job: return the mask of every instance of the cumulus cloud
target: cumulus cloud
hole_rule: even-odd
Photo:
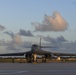
[[[54,46],[58,46],[58,47],[62,44],[66,42],[69,42],[62,36],[55,38],[53,38],[49,36],[45,37],[41,37],[46,41],[50,43],[50,44]]]
[[[65,53],[75,53],[76,52],[76,41],[75,42],[70,42],[67,40],[63,36],[60,36],[61,37],[53,38],[53,37],[47,36],[48,37],[40,36],[42,38],[42,44],[40,44],[45,46],[53,46],[57,48],[48,48],[48,49],[46,49],[46,52],[48,50],[52,52],[60,52],[61,53],[62,52],[62,53],[65,52]],[[17,38],[20,38],[19,35],[15,35],[16,37],[15,37],[16,41],[13,42],[13,40],[11,40],[7,42],[3,40],[2,41],[0,40],[0,47],[1,49],[0,50],[2,51],[3,49],[5,52],[14,51],[14,52],[17,52],[17,51],[25,51],[25,50],[27,51],[27,49],[26,49],[27,47],[31,47],[32,44],[32,42],[20,41],[21,39],[19,39],[17,40]],[[44,41],[48,42],[48,43],[43,42]],[[29,49],[30,50],[30,48]],[[45,50],[45,49],[44,50]]]
[[[19,35],[28,36],[33,36],[33,35],[30,30],[26,31],[27,30],[20,29]]]
[[[45,37],[41,37],[46,41],[50,43],[48,45],[52,46],[50,45],[52,45],[58,48],[52,48],[54,49],[50,48],[52,49],[48,49],[53,52],[68,53],[76,53],[76,41],[72,42],[70,42],[67,40],[62,36],[55,38],[53,38],[49,36]],[[46,43],[46,45],[47,45],[47,44]]]
[[[13,39],[14,37],[15,36],[13,32],[9,31],[8,31],[3,32],[8,35]]]
[[[9,40],[11,41],[0,40],[0,47],[7,47],[5,48],[6,52],[11,51],[20,51],[22,49],[18,46],[20,46],[21,42],[17,34],[15,38],[16,39]],[[1,50],[1,49],[0,48],[0,50]]]
[[[18,44],[22,42],[22,40],[19,34],[14,34],[13,32],[7,31],[5,32],[4,33],[10,36],[12,40],[12,42]]]
[[[35,31],[66,31],[64,30],[68,29],[68,24],[66,20],[61,16],[59,12],[54,12],[52,16],[45,15],[44,17],[44,21],[43,19],[42,23],[34,22],[32,22],[32,26],[33,24],[35,28]]]
[[[0,40],[0,50],[2,54],[5,50],[6,54],[8,52],[17,52],[21,51],[19,52],[23,51],[27,51],[30,50],[25,48],[30,47],[32,46],[32,43],[30,42],[23,41],[23,42],[19,40],[14,41],[12,40],[6,42],[5,40]],[[15,39],[19,38],[18,34],[15,38],[17,38]]]
[[[17,51],[15,50],[19,51],[20,49],[18,47],[17,49],[15,45],[8,45],[6,48],[6,50],[12,50]]]
[[[16,34],[14,38],[14,40],[16,44],[20,44],[22,41],[21,37],[19,36],[21,35]]]
[[[0,25],[0,31],[2,31],[6,29],[4,26]]]

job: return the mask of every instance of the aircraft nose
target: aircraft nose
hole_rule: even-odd
[[[36,50],[34,49],[31,51],[34,53],[36,53]]]
[[[32,49],[32,52],[35,52],[35,49]]]

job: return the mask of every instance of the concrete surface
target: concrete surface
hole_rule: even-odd
[[[76,75],[76,63],[0,63],[0,75]]]

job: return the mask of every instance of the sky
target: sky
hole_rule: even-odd
[[[65,49],[64,48],[57,49],[62,52],[66,51],[65,52],[72,52],[71,50],[74,46],[74,52],[76,49],[74,45],[76,44],[76,20],[76,0],[45,0],[0,0],[0,42],[1,52],[17,51],[25,50],[24,46],[27,45],[27,42],[30,46],[34,41],[35,43],[39,42],[39,38],[41,37],[44,41],[48,42],[52,45],[56,45],[63,47],[65,47],[65,43],[63,42],[66,42],[67,46],[66,48],[71,47],[69,51]],[[61,50],[63,49],[64,49],[65,50]],[[13,48],[12,46],[13,44]],[[21,50],[20,48],[21,46]]]

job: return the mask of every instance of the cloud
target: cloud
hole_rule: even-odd
[[[20,40],[17,41],[17,40],[13,42],[13,40],[7,41],[7,42],[5,40],[0,40],[0,50],[2,53],[4,52],[5,53],[6,52],[7,53],[7,52],[19,52],[19,51],[21,52],[21,51],[27,51],[28,49],[25,48],[30,47],[32,46],[32,43],[30,42],[23,41],[23,42],[22,41],[20,42]],[[19,38],[18,35],[16,37]],[[6,51],[4,52],[4,51]]]
[[[14,33],[10,31],[5,31],[7,32],[3,32],[8,35],[13,39],[15,35],[14,34]]]
[[[35,29],[35,31],[64,31],[68,29],[68,24],[66,20],[61,16],[59,12],[54,12],[52,16],[45,15],[44,18],[45,19],[41,22],[43,23],[33,22],[30,24],[34,25]]]
[[[14,38],[14,42],[17,44],[19,44],[23,41],[22,40],[20,36],[21,35],[16,34]]]
[[[55,38],[53,38],[49,36],[45,37],[42,37],[45,41],[49,42],[48,45],[50,45],[51,47],[51,45],[55,47],[56,47],[58,48],[54,48],[48,49],[53,52],[68,53],[76,53],[76,41],[72,42],[70,42],[67,40],[62,36]],[[47,44],[46,44],[46,45],[47,45]]]
[[[57,37],[57,38],[53,38],[53,37],[47,36],[48,37],[40,36],[42,38],[42,44],[40,44],[45,46],[53,46],[58,48],[48,48],[48,49],[46,49],[47,50],[51,51],[51,52],[60,52],[61,53],[61,52],[64,53],[65,52],[65,53],[76,53],[76,41],[75,42],[70,42],[64,38],[63,36]],[[0,49],[3,52],[4,50],[5,52],[11,52],[12,51],[12,52],[14,51],[14,52],[17,52],[20,51],[21,52],[21,51],[27,51],[28,49],[26,49],[27,47],[31,47],[32,44],[33,44],[32,42],[20,41],[21,39],[19,39],[17,40],[17,38],[20,38],[20,36],[19,35],[15,35],[16,40],[15,41],[11,40],[6,42],[5,40],[0,40]],[[43,42],[43,41],[46,41],[46,42]],[[30,48],[29,49],[30,50]],[[45,50],[45,49],[44,50]]]
[[[67,42],[67,40],[62,36],[58,37],[57,37],[56,41],[57,39],[57,42]]]
[[[33,36],[33,35],[30,30],[26,31],[27,30],[20,29],[19,35],[28,36]]]
[[[74,31],[76,31],[75,29]]]
[[[19,47],[21,43],[19,42],[21,41],[14,40],[16,41],[12,40],[8,41],[2,40],[0,40],[0,47],[4,47],[5,47],[5,50],[6,52],[11,51],[20,51],[22,49]],[[0,48],[0,50],[1,50],[1,49]],[[4,48],[3,48],[3,49],[4,49]]]
[[[44,40],[50,42],[50,44],[54,45],[55,46],[59,46],[64,43],[67,42],[69,42],[62,36],[55,38],[53,38],[49,36],[45,37],[43,37]]]
[[[15,45],[8,45],[6,48],[6,50],[10,50],[19,51],[20,49],[18,47],[17,49]]]
[[[6,29],[4,26],[0,25],[0,31],[2,31]]]
[[[16,43],[17,44],[21,43],[22,41],[22,40],[19,34],[14,34],[13,32],[7,31],[5,32],[4,33],[10,36],[12,40],[12,42]]]

